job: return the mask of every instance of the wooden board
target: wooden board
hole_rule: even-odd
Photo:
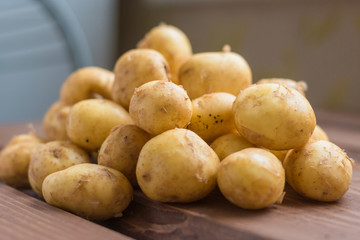
[[[281,205],[274,205],[263,210],[253,211],[244,210],[236,207],[223,198],[218,189],[204,199],[194,203],[184,204],[167,204],[155,202],[148,199],[139,189],[135,190],[134,200],[125,211],[123,217],[95,223],[80,218],[64,211],[52,207],[41,201],[30,196],[34,192],[27,190],[28,195],[0,183],[0,230],[7,239],[21,239],[25,236],[32,236],[37,239],[42,239],[52,235],[59,237],[53,239],[67,239],[71,236],[75,236],[74,239],[102,239],[123,238],[124,234],[139,239],[304,239],[360,239],[360,167],[355,163],[352,183],[349,190],[342,199],[334,203],[321,203],[304,199],[293,191],[290,187],[286,186],[286,195]],[[360,115],[356,114],[331,113],[322,111],[317,111],[318,122],[329,135],[331,140],[347,151],[350,157],[357,161],[360,160]],[[13,134],[26,132],[26,124],[21,123],[0,126],[0,146],[7,142]],[[39,123],[35,123],[35,127],[39,128]]]

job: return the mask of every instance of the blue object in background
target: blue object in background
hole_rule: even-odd
[[[59,88],[66,77],[77,68],[92,64],[91,53],[82,30],[71,9],[65,1],[49,0],[1,0],[0,5],[0,116],[0,122],[5,122],[35,119],[40,119],[50,104],[58,99]]]

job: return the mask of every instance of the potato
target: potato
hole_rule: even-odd
[[[296,192],[305,197],[315,200],[329,202],[338,200],[345,194],[349,187],[352,177],[352,160],[347,157],[346,153],[337,146],[329,141],[320,140],[318,141],[310,141],[300,149],[296,149],[290,151],[283,163],[286,173],[286,180]]]
[[[67,105],[72,105],[82,100],[101,97],[107,99],[111,99],[111,91],[114,80],[114,73],[105,69],[98,67],[85,67],[76,71],[69,76],[65,81],[62,86],[60,90],[60,101]]]
[[[237,133],[229,133],[219,137],[212,142],[210,146],[217,154],[220,160],[222,160],[229,155],[236,152],[244,149],[247,148],[255,147],[255,146],[247,141],[247,140]]]
[[[140,153],[136,170],[136,174],[139,186],[146,196],[153,200],[164,202],[190,202],[198,200],[209,194],[216,187],[216,175],[219,159],[216,154],[201,138],[191,131],[186,129],[171,129],[151,139],[145,144]]]
[[[13,137],[8,144],[4,147],[0,153],[0,179],[4,181],[6,184],[16,188],[25,188],[29,187],[28,174],[28,169],[30,160],[30,156],[36,146],[42,143],[42,140],[33,133],[23,134]]]
[[[178,73],[179,69],[184,62],[189,59],[192,54],[192,48],[189,40],[185,34],[181,30],[176,27],[169,25],[164,24],[160,24],[160,25],[151,29],[145,36],[137,45],[138,48],[147,48],[156,50],[162,54],[168,62],[170,69],[171,77],[171,81],[177,84],[178,82]]]
[[[247,148],[229,155],[220,164],[217,177],[217,182],[220,190],[227,200],[242,208],[249,209],[259,209],[264,208],[276,202],[282,196],[285,183],[285,173],[281,163],[273,154],[263,149],[255,148]]]
[[[152,137],[146,132],[135,125],[123,125],[121,126],[117,126],[112,129],[109,135],[105,140],[102,145],[99,152],[98,158],[98,164],[112,168],[117,170],[124,174],[129,180],[133,186],[137,185],[136,174],[136,166],[140,152],[145,143]]]
[[[302,81],[298,81],[298,82],[291,79],[281,78],[263,78],[265,79],[260,79],[256,84],[272,83],[276,83],[281,84],[286,87],[288,88],[292,88],[298,91],[304,96],[305,96],[305,92],[307,91],[307,86],[306,82]]]
[[[267,84],[254,85],[240,92],[235,101],[233,107],[233,111],[236,127],[240,134],[250,142],[258,146],[273,150],[286,150],[300,147],[308,141],[312,134],[316,125],[316,120],[314,112],[310,104],[304,96],[294,89],[287,88],[279,84],[268,83]]]
[[[90,163],[90,159],[88,154],[86,152],[75,145],[67,141],[52,141],[45,144],[38,145],[34,150],[30,156],[31,160],[29,165],[28,176],[30,184],[35,193],[41,197],[42,197],[42,184],[46,176],[54,172],[62,170],[76,164],[85,163]]]
[[[43,119],[43,123],[42,123],[44,135],[48,141],[57,140],[68,140],[68,137],[66,131],[66,121],[70,111],[71,107],[71,106],[66,105],[62,102],[58,101],[56,101],[47,111]]]
[[[289,151],[290,150],[267,150],[269,151],[273,154],[283,163],[284,160],[286,156]]]
[[[322,140],[329,141],[329,139],[327,135],[323,129],[318,125],[316,125],[316,126],[311,137],[311,139],[316,140]]]
[[[163,56],[158,52],[154,50],[148,49],[135,49],[127,52],[122,55],[117,61],[114,68],[115,79],[112,91],[112,96],[114,100],[125,108],[128,109],[132,95],[133,95],[135,88],[139,87],[145,83],[156,80],[168,80],[169,74],[169,67],[167,62]]]
[[[114,126],[124,124],[129,124],[134,123],[126,110],[119,105],[104,99],[89,99],[87,100],[83,100],[73,105],[69,114],[66,127],[67,134],[71,141],[87,150],[92,151],[98,150],[103,142],[106,138]]]
[[[193,110],[192,117],[190,123],[187,128],[193,131],[197,134],[204,140],[207,142],[211,142],[216,138],[224,134],[229,132],[234,131],[235,127],[232,112],[232,106],[234,101],[236,97],[233,94],[217,92],[219,93],[214,93],[206,94],[192,101]]]
[[[142,85],[136,89],[130,103],[129,112],[136,125],[153,135],[159,134],[167,130],[175,128],[185,128],[190,122],[192,114],[192,105],[190,100],[183,88],[171,82],[163,81],[152,81]]]
[[[105,220],[114,217],[122,216],[122,211],[127,208],[133,197],[133,192],[131,184],[124,175],[116,170],[107,167],[94,164],[85,163],[75,165],[66,169],[51,174],[46,177],[42,186],[42,191],[45,201],[49,204],[58,207],[76,214],[84,218],[92,220]]]
[[[193,99],[197,98],[205,94],[215,92],[225,92],[230,93],[236,96],[243,89],[247,88],[252,83],[252,75],[250,67],[243,57],[235,53],[229,51],[229,49],[225,46],[223,52],[210,52],[194,54],[191,58],[182,65],[179,71],[179,82],[187,92],[190,98]]]

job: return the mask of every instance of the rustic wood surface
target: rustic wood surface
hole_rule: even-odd
[[[342,199],[334,203],[321,203],[305,199],[295,193],[290,187],[286,186],[286,195],[281,205],[274,205],[263,210],[253,211],[244,210],[234,206],[221,196],[221,193],[217,190],[204,199],[194,203],[184,204],[167,204],[151,201],[138,190],[135,191],[134,200],[125,211],[123,217],[95,223],[80,218],[64,211],[49,206],[42,201],[31,196],[34,192],[27,190],[22,192],[0,183],[0,239],[107,239],[124,238],[124,234],[139,239],[360,239],[360,166],[355,163],[352,182],[349,190]],[[357,163],[360,159],[360,114],[334,113],[316,110],[318,123],[328,134],[331,140],[345,150]],[[23,123],[13,123],[0,126],[0,146],[2,146],[15,134],[27,132],[29,128]],[[35,129],[40,129],[39,122],[34,122]]]

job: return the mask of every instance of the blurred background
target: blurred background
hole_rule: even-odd
[[[42,118],[48,107],[58,99],[60,86],[67,76],[76,69],[85,66],[94,65],[112,70],[116,60],[122,53],[136,46],[137,42],[153,27],[162,22],[174,25],[182,29],[191,41],[194,53],[206,51],[220,51],[224,44],[231,45],[232,50],[243,56],[248,62],[253,72],[253,81],[268,77],[279,77],[307,81],[309,88],[307,96],[314,108],[335,111],[360,112],[360,8],[360,1],[352,0],[335,1],[287,0],[161,0],[125,1],[113,0],[0,0],[0,122],[29,121]]]

